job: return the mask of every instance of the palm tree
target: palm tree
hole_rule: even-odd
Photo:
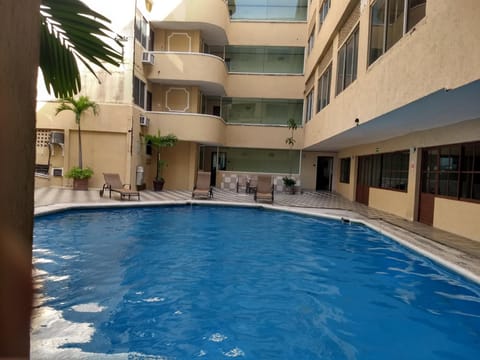
[[[84,64],[91,73],[98,78],[91,65],[93,64],[108,72],[105,63],[118,66],[123,59],[120,41],[121,37],[108,27],[110,20],[91,9],[79,0],[41,0],[40,13],[40,52],[39,65],[42,72],[47,90],[53,90],[54,95],[59,98],[70,97],[82,90],[77,60]]]
[[[79,157],[78,168],[83,169],[82,147],[81,136],[81,118],[84,113],[90,109],[92,110],[94,115],[98,115],[98,107],[96,103],[88,98],[88,96],[80,96],[77,100],[72,97],[63,98],[60,104],[56,110],[56,115],[65,110],[72,111],[75,115],[75,120],[77,124],[78,128],[78,133]]]

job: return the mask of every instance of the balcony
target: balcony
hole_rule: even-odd
[[[174,133],[180,141],[189,141],[203,144],[216,145],[220,145],[224,143],[225,139],[225,132],[226,126],[223,120],[219,117],[210,115],[194,113],[170,112],[147,112],[146,116],[150,119],[148,133],[153,134],[157,134],[159,130],[163,134]]]
[[[157,3],[150,14],[151,26],[166,29],[178,29],[179,27],[184,30],[201,30],[203,39],[208,43],[223,44],[227,44],[227,30],[230,23],[228,7],[224,0],[185,0],[181,1],[162,1]]]
[[[216,95],[221,96],[225,95],[225,84],[227,76],[227,71],[223,59],[213,55],[201,53],[171,52],[152,52],[154,57],[153,64],[144,65],[145,74],[148,80],[155,83],[173,84],[187,86],[199,86],[205,95]]]

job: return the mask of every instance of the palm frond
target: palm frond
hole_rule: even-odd
[[[81,88],[80,74],[76,63],[76,59],[80,60],[94,76],[98,78],[91,64],[95,65],[108,72],[105,63],[118,66],[122,60],[122,54],[114,46],[123,47],[117,39],[117,35],[107,26],[110,22],[107,18],[91,9],[79,0],[43,0],[40,10],[41,18],[41,39],[40,66],[45,79],[45,84],[48,90],[52,89],[56,97],[70,97],[79,92]]]

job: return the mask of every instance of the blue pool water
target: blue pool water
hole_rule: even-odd
[[[38,312],[46,309],[57,314],[67,326],[55,335],[55,327],[60,321],[45,321],[32,334],[32,359],[43,357],[48,346],[58,346],[47,351],[49,359],[75,349],[68,357],[99,359],[113,357],[129,359],[227,359],[232,357],[255,359],[477,359],[480,352],[480,286],[459,276],[362,225],[273,211],[231,207],[176,206],[168,207],[71,211],[40,217],[35,220],[34,251],[44,301]],[[58,338],[62,339],[46,343],[37,339]],[[82,331],[88,334],[86,340],[79,335]]]

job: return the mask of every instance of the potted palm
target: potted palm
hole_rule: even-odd
[[[98,115],[98,108],[97,104],[86,96],[80,96],[77,100],[72,97],[67,97],[62,99],[56,110],[56,115],[63,111],[72,111],[75,116],[75,120],[78,127],[78,149],[79,157],[78,166],[73,167],[67,174],[66,176],[74,179],[74,190],[88,190],[88,179],[93,175],[93,171],[88,168],[83,168],[82,144],[81,131],[81,121],[82,115],[91,109],[94,115]]]
[[[290,147],[289,154],[290,158],[291,157],[292,149],[296,142],[296,140],[294,137],[294,132],[297,128],[297,125],[294,119],[290,118],[287,122],[287,126],[290,132],[291,132],[290,136],[285,139],[285,143]],[[291,194],[295,194],[295,187],[296,181],[292,176],[292,159],[290,162],[290,176],[286,176],[282,178],[286,191],[287,192]]]
[[[84,168],[79,168],[81,167],[74,166],[67,172],[65,176],[68,178],[72,178],[73,180],[73,186],[74,190],[88,190],[88,182],[89,178],[93,175],[93,171],[92,169],[88,167]]]
[[[161,148],[166,147],[173,147],[177,143],[178,139],[174,134],[170,134],[162,136],[159,130],[157,135],[151,135],[149,134],[145,135],[145,140],[156,152],[156,175],[153,181],[153,187],[154,191],[162,191],[165,181],[161,174],[161,171],[166,164],[167,161],[161,160],[160,156]]]

